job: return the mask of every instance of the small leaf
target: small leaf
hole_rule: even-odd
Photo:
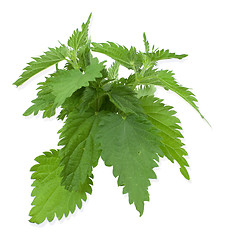
[[[86,44],[79,48],[79,49],[77,53],[78,63],[79,66],[84,72],[86,69],[88,65],[89,67],[91,60],[90,43],[91,44],[89,40]]]
[[[110,100],[116,107],[122,111],[127,114],[129,113],[133,113],[138,114],[143,112],[143,110],[137,97],[136,98],[136,93],[128,87],[119,85],[121,86],[114,86],[108,93]]]
[[[97,93],[98,95],[98,93],[95,88],[88,86],[90,87],[86,87],[82,95],[81,100],[80,98],[79,111],[82,112],[87,111],[90,107],[94,109],[96,111],[98,107],[97,105],[96,107],[96,105],[98,98]]]
[[[181,167],[180,170],[181,174],[188,180],[190,180],[190,177],[186,168]]]
[[[148,40],[147,40],[145,32],[143,34],[143,38],[145,49],[145,53],[147,53],[148,54],[150,49]]]
[[[118,80],[118,76],[119,68],[120,64],[119,63],[115,61],[110,67],[108,70],[108,78],[109,80],[113,80],[117,81]]]
[[[131,47],[129,51],[125,46],[122,46],[111,42],[103,43],[97,43],[93,42],[92,44],[93,46],[92,51],[102,53],[110,57],[125,67],[129,69],[136,69],[140,68],[142,64],[140,55],[139,55],[134,47]]]
[[[80,31],[77,29],[73,32],[72,36],[69,38],[68,42],[68,46],[73,48],[76,51],[78,51],[80,47],[81,47],[87,43],[88,39],[88,30],[92,13],[91,13],[88,18],[87,22],[82,24],[82,31]]]
[[[165,49],[159,50],[157,49],[151,53],[150,53],[149,57],[150,56],[151,61],[155,61],[154,62],[161,60],[176,58],[177,59],[182,59],[188,56],[189,55],[185,54],[178,55],[174,53],[170,53],[170,51],[168,50],[163,50]]]
[[[54,65],[61,61],[65,59],[68,55],[66,48],[62,46],[58,48],[49,48],[49,50],[39,57],[34,58],[33,57],[34,61],[30,62],[26,68],[24,68],[24,71],[17,81],[13,84],[17,86],[17,87],[21,85],[29,79],[38,73],[53,65]]]
[[[78,109],[79,106],[82,98],[82,96],[84,92],[84,88],[81,88],[74,92],[71,97],[67,98],[63,104],[61,105],[62,109],[60,113],[57,117],[57,119],[64,120],[64,118],[68,116],[69,114],[77,109]]]
[[[150,85],[140,85],[138,89],[135,89],[135,90],[137,94],[138,98],[146,96],[150,96],[154,95],[154,94],[156,90],[155,86],[151,84],[152,85],[148,84]]]
[[[43,118],[47,117],[49,118],[55,115],[56,109],[56,107],[54,103],[55,99],[55,97],[52,93],[52,90],[48,85],[49,78],[47,78],[45,82],[38,83],[39,87],[36,89],[40,91],[37,94],[37,98],[33,100],[32,101],[33,105],[26,110],[23,115],[26,116],[28,116],[32,114],[37,115],[39,111],[44,111],[43,114]]]

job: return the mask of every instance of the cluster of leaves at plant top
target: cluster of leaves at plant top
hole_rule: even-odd
[[[64,121],[63,127],[59,131],[60,140],[58,149],[45,152],[34,160],[38,163],[31,167],[33,183],[32,197],[34,196],[30,213],[31,221],[39,224],[45,220],[52,221],[55,216],[59,219],[75,211],[76,207],[81,208],[88,195],[92,193],[93,177],[93,168],[97,167],[100,156],[107,166],[112,166],[114,175],[117,179],[118,186],[123,186],[123,193],[128,195],[130,204],[134,203],[141,216],[144,210],[144,202],[149,200],[148,188],[151,180],[157,178],[153,168],[158,167],[160,157],[165,157],[172,162],[177,162],[180,167],[180,172],[185,178],[189,179],[187,168],[189,166],[185,158],[187,156],[182,139],[180,122],[173,107],[164,104],[163,100],[153,96],[157,86],[174,92],[190,104],[202,117],[196,104],[197,100],[191,91],[177,82],[172,71],[157,69],[156,65],[157,61],[171,58],[182,59],[187,56],[186,54],[178,55],[167,50],[151,48],[145,34],[143,36],[145,51],[137,51],[135,47],[128,48],[112,42],[100,43],[91,42],[88,31],[91,14],[86,23],[83,23],[81,29],[75,30],[65,46],[61,43],[59,47],[51,48],[39,57],[35,57],[27,66],[20,77],[14,84],[19,86],[38,73],[52,65],[56,65],[56,71],[50,75],[42,82],[38,84],[37,98],[32,101],[32,106],[24,112],[25,116],[42,112],[45,119],[56,115],[56,109],[60,107],[61,111],[57,118]],[[93,52],[104,54],[113,60],[112,65],[107,68],[105,62],[101,62],[93,56]],[[120,64],[131,71],[128,78],[119,77],[119,70]],[[66,61],[63,69],[59,69],[57,64],[62,61]]]

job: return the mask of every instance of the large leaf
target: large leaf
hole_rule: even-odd
[[[25,82],[30,78],[38,73],[55,64],[63,60],[68,56],[67,49],[64,45],[58,48],[49,48],[49,51],[47,51],[42,55],[39,57],[32,58],[35,60],[31,62],[30,62],[26,68],[24,68],[24,72],[22,74],[16,82],[14,82],[14,85],[19,86]]]
[[[64,146],[61,150],[60,154],[62,159],[61,163],[64,167],[61,174],[62,178],[62,185],[64,185],[66,189],[70,190],[77,191],[80,187],[91,174],[92,168],[96,166],[98,162],[100,155],[100,143],[98,139],[97,132],[98,125],[100,118],[100,114],[91,111],[80,113],[76,110],[76,111],[70,113],[63,127],[60,131],[61,132],[59,145]]]
[[[100,131],[102,148],[102,158],[107,166],[113,166],[113,173],[116,178],[118,176],[118,186],[124,186],[123,193],[129,193],[129,202],[130,204],[134,203],[141,216],[143,214],[144,206],[144,201],[149,201],[148,187],[150,184],[150,179],[155,179],[156,175],[153,168],[158,166],[155,160],[159,160],[157,155],[160,151],[158,145],[160,144],[160,140],[155,129],[149,121],[142,117],[132,114],[123,119],[119,114],[111,113],[104,116]]]
[[[50,221],[52,221],[56,215],[58,219],[62,219],[63,215],[68,216],[70,211],[72,214],[75,210],[76,206],[80,209],[82,206],[82,200],[86,201],[87,197],[86,193],[91,194],[92,190],[91,188],[92,182],[91,178],[87,178],[80,188],[76,193],[75,191],[71,192],[67,190],[60,184],[61,180],[60,173],[62,169],[59,165],[60,159],[59,152],[55,150],[51,150],[51,152],[44,152],[44,155],[39,156],[35,159],[38,163],[31,168],[31,171],[33,171],[32,178],[34,181],[32,185],[35,187],[32,192],[32,196],[36,196],[31,204],[34,205],[29,214],[31,217],[30,222],[39,224],[43,222],[46,218]]]
[[[143,112],[139,100],[136,96],[136,93],[128,87],[124,86],[118,86],[114,85],[108,93],[110,100],[116,107],[122,111],[127,114],[129,113],[133,113],[138,114]]]
[[[130,50],[125,47],[111,42],[103,43],[98,43],[92,42],[93,48],[90,50],[104,54],[110,57],[125,67],[129,69],[136,69],[140,68],[142,64],[140,55],[139,55],[134,47],[131,47]]]
[[[161,148],[164,154],[167,158],[173,162],[176,161],[180,166],[180,170],[183,175],[186,179],[189,179],[189,175],[186,169],[187,166],[189,166],[185,158],[187,154],[183,147],[185,145],[181,141],[182,135],[180,131],[182,129],[179,124],[180,124],[180,120],[174,116],[176,113],[171,106],[167,106],[163,104],[161,99],[156,98],[152,96],[147,96],[141,98],[142,105],[144,109],[146,115],[148,115],[149,119],[155,127],[159,129],[160,131],[159,135],[161,136],[162,140],[161,139],[162,144],[163,144]]]

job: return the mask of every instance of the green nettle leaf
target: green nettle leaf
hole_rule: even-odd
[[[60,113],[57,117],[57,119],[62,120],[64,120],[70,113],[74,111],[78,108],[79,108],[80,103],[84,92],[85,88],[81,88],[73,93],[71,97],[67,98],[63,104],[61,105],[62,109]]]
[[[27,116],[32,114],[37,115],[39,111],[44,111],[43,116],[44,118],[53,116],[56,112],[56,108],[64,104],[66,100],[72,96],[74,92],[83,87],[88,86],[90,81],[95,81],[96,78],[100,78],[102,76],[101,72],[104,68],[103,63],[99,63],[97,58],[91,59],[91,64],[87,67],[85,73],[83,73],[79,70],[74,68],[69,70],[59,70],[48,78],[47,78],[45,82],[39,83],[40,87],[37,88],[40,90],[37,95],[37,98],[32,101],[33,105],[25,111],[24,116]]]
[[[180,131],[182,129],[179,124],[180,124],[180,120],[174,116],[176,113],[171,106],[167,106],[162,103],[163,100],[156,98],[153,96],[146,96],[141,98],[142,105],[144,109],[145,113],[148,117],[148,118],[157,129],[161,130],[159,134],[161,136],[162,140],[161,139],[162,144],[161,148],[164,154],[170,161],[174,162],[174,159],[180,166],[180,170],[183,175],[186,179],[189,179],[189,175],[186,169],[189,165],[184,157],[188,154],[183,148],[184,144],[180,140],[183,136]]]
[[[85,73],[83,73],[79,70],[78,69],[66,70],[59,70],[52,78],[49,84],[52,89],[52,92],[55,97],[55,99],[54,103],[58,106],[62,105],[67,98],[71,96],[74,92],[82,87],[84,87],[88,86],[90,81],[95,81],[97,77],[98,78],[102,77],[101,71],[104,69],[103,63],[99,63],[97,58],[95,58],[91,60],[91,64],[87,67]]]
[[[58,63],[63,60],[65,60],[68,55],[66,48],[67,47],[62,46],[58,48],[49,48],[49,51],[47,51],[42,55],[39,57],[32,58],[35,60],[31,62],[30,62],[26,68],[24,68],[24,71],[18,80],[13,84],[17,86],[17,87],[21,85],[25,82],[30,78],[49,67]]]
[[[55,115],[56,110],[55,112],[56,107],[54,105],[55,97],[52,93],[52,89],[49,89],[51,88],[47,86],[46,82],[42,82],[37,85],[41,85],[36,89],[40,91],[37,94],[37,98],[33,100],[32,101],[33,105],[26,110],[23,115],[26,116],[28,116],[34,113],[34,115],[37,115],[39,111],[44,111],[43,116],[43,118],[48,117]],[[46,81],[48,81],[47,79]]]
[[[119,68],[120,64],[119,63],[115,61],[110,67],[108,70],[108,78],[109,80],[113,80],[117,81],[118,80],[118,76]]]
[[[136,97],[136,93],[128,87],[124,86],[115,86],[117,87],[113,87],[108,93],[110,100],[116,107],[122,111],[127,114],[130,113],[134,113],[138,114],[143,112],[142,109],[139,99]]]
[[[86,87],[83,93],[79,104],[79,108],[80,112],[83,112],[89,109],[90,108],[94,109],[95,112],[98,106],[98,99],[99,95],[95,88],[88,86],[90,87]]]
[[[90,65],[91,56],[90,49],[91,42],[89,40],[86,44],[81,47],[80,48],[77,53],[78,60],[78,64],[80,68],[81,68],[84,72],[86,68],[89,64]]]
[[[148,40],[147,40],[145,32],[143,34],[143,40],[145,48],[145,53],[148,54],[150,49],[150,46]]]
[[[92,44],[93,46],[92,51],[98,52],[106,55],[118,62],[125,67],[129,69],[133,69],[141,67],[142,63],[141,62],[141,58],[134,47],[131,47],[129,51],[125,46],[122,46],[111,42],[103,43],[97,43],[93,42]]]
[[[157,61],[171,58],[182,59],[188,55],[184,54],[178,55],[167,50],[160,50],[151,48],[144,32],[143,35],[144,51],[140,51],[133,47],[128,47],[111,42],[101,43],[91,42],[89,34],[90,14],[86,23],[82,24],[81,30],[76,29],[68,40],[67,45],[61,44],[60,48],[51,48],[41,56],[33,59],[27,66],[22,74],[13,85],[19,86],[38,73],[55,64],[57,68],[42,82],[38,83],[37,99],[32,100],[32,105],[24,112],[24,116],[37,115],[39,111],[43,111],[43,117],[52,117],[60,110],[57,119],[64,122],[63,126],[60,131],[59,149],[46,152],[35,159],[38,163],[31,168],[34,188],[31,195],[35,197],[32,203],[33,207],[30,212],[31,222],[39,224],[45,220],[52,221],[55,216],[59,219],[75,211],[76,206],[80,209],[82,205],[82,201],[86,201],[87,194],[92,192],[92,173],[101,156],[106,166],[113,166],[113,174],[117,179],[118,186],[122,186],[124,194],[128,193],[129,203],[133,203],[141,216],[144,210],[144,202],[149,200],[148,188],[151,180],[156,178],[154,168],[159,166],[160,157],[166,157],[172,162],[177,162],[180,167],[180,171],[186,179],[190,178],[188,172],[187,154],[182,141],[181,125],[172,106],[165,105],[162,99],[154,97],[157,86],[173,91],[186,101],[203,117],[197,105],[197,99],[191,91],[177,82],[172,71],[156,69]],[[106,61],[102,62],[94,56],[94,52],[104,54],[114,60],[110,67],[106,66]],[[120,76],[120,65],[130,70],[128,76]],[[59,68],[58,64],[62,60],[66,61],[63,67]]]
[[[97,165],[101,150],[97,132],[100,115],[92,111],[86,112],[81,114],[77,111],[73,111],[75,112],[70,113],[63,128],[59,131],[61,132],[59,145],[64,146],[60,152],[61,159],[61,163],[64,167],[61,174],[62,178],[62,183],[66,189],[71,190],[77,191],[80,187],[91,174],[92,172],[92,168]]]
[[[113,173],[116,178],[118,176],[118,186],[124,186],[123,193],[129,193],[129,202],[130,204],[134,203],[136,208],[142,216],[144,208],[144,201],[149,201],[149,195],[147,190],[150,183],[149,179],[155,179],[156,175],[152,168],[159,166],[156,162],[158,158],[160,139],[157,134],[157,132],[153,125],[143,117],[132,115],[130,115],[125,118],[117,114],[108,114],[103,117],[103,122],[101,128],[102,158],[107,166],[113,166]]]
[[[138,87],[140,88],[136,89],[136,91],[138,98],[145,96],[149,96],[154,95],[155,91],[156,91],[156,87],[154,85],[151,84],[147,85],[142,85]]]
[[[77,29],[73,32],[72,36],[69,38],[68,42],[68,46],[72,48],[76,51],[80,49],[79,48],[83,46],[87,43],[88,39],[88,33],[90,21],[92,14],[90,14],[86,23],[83,23],[81,29],[82,27],[82,31],[80,31]]]
[[[163,60],[175,58],[176,59],[182,59],[188,56],[189,55],[185,54],[178,55],[174,53],[170,53],[170,51],[168,50],[163,50],[165,49],[159,50],[157,49],[150,54],[151,61],[155,61],[155,62],[159,60]]]
[[[31,168],[32,173],[32,179],[34,179],[32,186],[36,187],[32,190],[32,196],[35,197],[32,203],[34,206],[31,210],[29,215],[31,216],[30,222],[39,224],[43,222],[47,218],[48,221],[52,221],[55,216],[60,220],[63,216],[67,217],[70,211],[72,213],[76,210],[76,205],[80,209],[82,206],[82,201],[86,201],[87,197],[86,193],[91,194],[92,190],[91,187],[92,183],[91,176],[86,179],[77,192],[75,191],[70,192],[60,185],[61,180],[60,173],[62,169],[59,165],[61,159],[59,156],[59,151],[52,150],[49,152],[44,152],[44,155],[39,156],[35,159],[38,163]]]
[[[202,118],[204,118],[204,117],[200,112],[198,107],[196,104],[197,100],[194,94],[187,88],[182,86],[177,83],[174,77],[174,73],[172,71],[164,70],[160,70],[156,71],[154,70],[150,70],[141,78],[140,79],[140,83],[144,84],[149,83],[160,86],[164,87],[166,90],[170,90],[174,92],[184,99],[187,102],[199,113]]]

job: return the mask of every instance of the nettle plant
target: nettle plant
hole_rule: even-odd
[[[39,57],[35,57],[27,66],[20,77],[14,84],[19,86],[38,73],[52,65],[56,65],[56,71],[46,78],[44,82],[39,83],[37,98],[32,101],[32,106],[24,112],[24,116],[37,115],[39,111],[43,111],[43,118],[49,118],[56,115],[56,109],[62,107],[57,119],[65,121],[63,127],[59,130],[60,136],[59,149],[46,152],[36,158],[37,164],[31,168],[34,188],[31,195],[35,197],[32,203],[33,207],[30,212],[30,221],[39,224],[45,220],[52,221],[56,215],[58,219],[74,212],[76,207],[82,208],[82,201],[86,201],[87,195],[92,193],[93,168],[97,167],[99,158],[102,158],[106,166],[113,166],[113,176],[118,178],[118,186],[123,186],[123,194],[128,193],[130,204],[134,203],[141,216],[144,209],[144,202],[149,200],[148,188],[150,184],[150,179],[155,179],[156,175],[153,169],[158,166],[159,158],[164,156],[172,162],[177,162],[180,167],[180,171],[185,178],[190,179],[186,168],[189,166],[185,158],[187,153],[181,140],[183,138],[179,119],[175,115],[176,113],[171,106],[165,105],[162,100],[154,96],[156,86],[175,92],[192,106],[202,117],[196,104],[197,100],[194,95],[189,89],[178,84],[175,79],[172,71],[156,69],[157,61],[171,58],[182,59],[187,56],[186,54],[178,55],[167,50],[151,49],[144,32],[143,36],[145,51],[137,51],[135,47],[128,48],[112,42],[100,43],[91,42],[88,31],[91,14],[86,23],[82,24],[82,30],[75,30],[66,45],[62,44],[56,48],[51,48]],[[102,53],[115,60],[108,69],[104,62],[99,62],[98,58],[94,57],[92,52]],[[131,71],[128,78],[119,77],[119,68],[120,64]],[[62,61],[66,62],[64,69],[59,69],[57,64]]]

